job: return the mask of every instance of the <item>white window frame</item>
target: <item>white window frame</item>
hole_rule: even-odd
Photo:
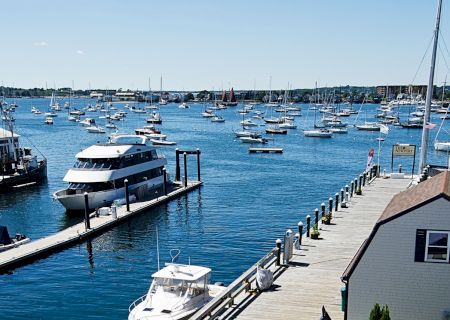
[[[425,254],[424,261],[428,262],[449,263],[450,245],[450,231],[429,230],[428,230],[427,229],[426,236]],[[447,234],[447,255],[446,260],[428,258],[429,239],[429,235],[434,233],[445,234]],[[435,247],[439,247],[437,246],[432,246]]]

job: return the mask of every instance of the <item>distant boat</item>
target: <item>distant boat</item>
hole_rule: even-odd
[[[260,138],[248,136],[243,136],[245,137],[240,137],[241,142],[245,143],[256,144],[261,143],[259,144],[264,144],[268,143],[268,139],[259,137]]]
[[[221,123],[225,122],[225,120],[222,116],[216,115],[210,118],[211,122],[216,122]]]
[[[191,107],[185,102],[184,102],[177,107],[181,109],[187,109]]]
[[[287,130],[285,129],[283,129],[277,126],[270,126],[265,130],[267,134],[287,134]]]
[[[26,237],[26,236],[21,234],[17,234],[13,237],[10,237],[6,226],[0,226],[0,252],[15,248],[31,241],[30,238]]]
[[[47,116],[44,121],[45,124],[49,125],[53,125],[54,123],[53,118],[49,116]]]
[[[304,130],[304,136],[307,137],[327,138],[332,138],[333,134],[330,130],[322,128],[322,129]]]
[[[172,141],[167,141],[163,139],[159,139],[153,138],[155,139],[150,139],[150,141],[151,141],[153,145],[176,145],[176,142]]]
[[[152,113],[149,118],[146,119],[146,121],[147,123],[160,124],[162,123],[162,120],[160,114],[156,112],[152,112]]]
[[[94,126],[90,126],[85,128],[86,131],[90,133],[105,133],[105,129],[102,127],[98,125]]]
[[[380,131],[381,126],[380,125],[379,123],[370,122],[366,122],[364,123],[359,125],[355,125],[355,126],[358,130],[365,131]]]

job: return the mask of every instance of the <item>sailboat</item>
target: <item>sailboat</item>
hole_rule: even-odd
[[[367,109],[365,109],[365,120],[363,124],[354,125],[356,128],[357,129],[361,131],[380,131],[381,126],[380,125],[379,123],[373,122],[368,122],[367,119]],[[364,106],[364,99],[360,109]]]
[[[160,94],[159,105],[167,105],[168,101],[164,99],[163,100],[162,84],[162,77],[161,75],[160,82]]]
[[[230,106],[237,106],[238,103],[237,102],[234,91],[233,86],[230,91],[230,101],[225,105]]]
[[[47,174],[47,161],[45,157],[39,161],[36,155],[32,155],[31,148],[24,148],[20,146],[19,141],[20,136],[14,132],[12,121],[5,120],[4,122],[5,128],[0,128],[0,192],[7,192],[20,187],[32,184],[39,184],[46,180]],[[1,114],[6,114],[1,103],[0,108]]]
[[[333,134],[331,131],[325,128],[317,128],[316,125],[316,116],[317,108],[314,108],[314,122],[313,129],[303,131],[305,137],[324,138],[332,138]]]

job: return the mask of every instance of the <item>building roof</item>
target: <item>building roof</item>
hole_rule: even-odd
[[[386,223],[412,211],[419,207],[435,200],[443,196],[450,200],[450,171],[445,171],[417,185],[394,196],[381,215],[374,227],[368,239],[365,240],[344,272],[341,279],[345,281],[349,279],[351,275],[366,251],[380,226]]]

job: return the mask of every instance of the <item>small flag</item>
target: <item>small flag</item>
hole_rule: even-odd
[[[366,171],[368,171],[372,166],[372,162],[374,154],[374,150],[372,147],[369,151],[368,156],[366,167]]]
[[[381,124],[380,127],[380,132],[387,135],[389,131],[389,127],[385,125]]]
[[[436,124],[435,124],[428,122],[427,122],[425,126],[425,128],[430,129],[432,129],[436,127]]]

